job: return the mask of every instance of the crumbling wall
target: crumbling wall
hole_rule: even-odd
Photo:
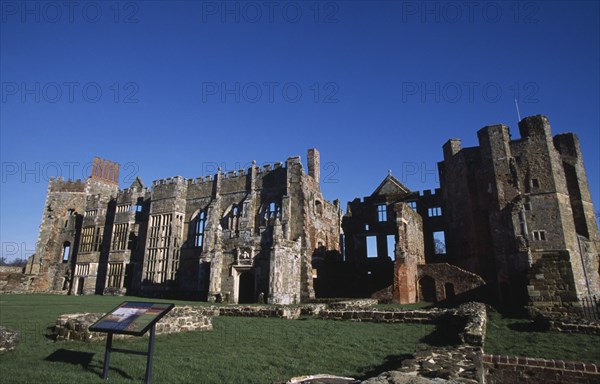
[[[485,281],[480,276],[452,265],[445,263],[433,263],[418,266],[418,276],[419,280],[429,276],[435,283],[435,295],[436,301],[451,299],[455,296],[461,295],[485,285]],[[423,299],[424,293],[419,291],[420,298]]]
[[[425,262],[422,219],[420,215],[415,212],[405,203],[398,203],[393,206],[396,213],[396,225],[397,231],[395,251],[395,268],[392,295],[393,302],[404,304],[413,303],[417,301],[417,265]]]

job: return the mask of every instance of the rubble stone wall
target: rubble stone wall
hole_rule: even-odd
[[[168,334],[189,331],[205,331],[212,330],[212,317],[219,314],[212,308],[207,308],[187,306],[175,307],[156,324],[156,334]],[[54,332],[57,335],[56,340],[68,340],[91,341],[103,340],[106,336],[106,333],[94,332],[89,331],[89,327],[104,315],[100,313],[79,313],[75,314],[63,314],[57,319]],[[121,335],[115,335],[116,338],[126,338],[133,336]]]

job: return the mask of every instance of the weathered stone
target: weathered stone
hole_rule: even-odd
[[[177,333],[187,331],[208,331],[213,329],[211,318],[220,314],[215,308],[183,306],[176,306],[160,320],[156,325],[156,334],[166,334]],[[104,340],[107,334],[104,333],[88,331],[90,326],[104,315],[100,313],[81,313],[79,314],[66,314],[59,316],[55,324],[54,331],[57,341],[68,340],[91,341]],[[131,337],[126,335],[115,335],[116,338],[126,338]]]
[[[0,353],[10,351],[16,348],[20,340],[20,334],[18,331],[12,330],[3,326],[0,326]]]

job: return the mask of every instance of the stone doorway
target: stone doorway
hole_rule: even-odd
[[[437,302],[436,291],[436,287],[435,280],[429,276],[425,276],[419,280],[420,298],[422,301],[429,302]]]
[[[238,303],[242,304],[255,303],[256,301],[255,296],[255,277],[253,271],[245,272],[240,274],[239,279]]]
[[[76,292],[77,295],[81,295],[83,294],[84,284],[85,279],[82,277],[78,277],[80,278],[76,279],[77,283]]]

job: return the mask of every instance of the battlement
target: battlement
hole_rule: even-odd
[[[164,179],[154,180],[153,183],[152,187],[154,188],[166,185],[183,185],[184,183],[184,178],[180,176],[174,176],[176,177],[171,177]]]
[[[54,179],[52,176],[49,180],[48,190],[54,192],[84,192],[86,185],[80,178],[74,181],[69,179],[65,180],[62,176]]]

